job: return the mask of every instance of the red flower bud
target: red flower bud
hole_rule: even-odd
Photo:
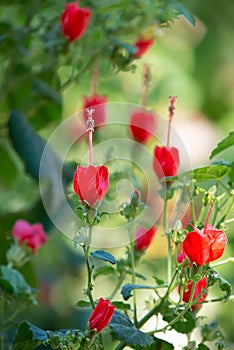
[[[207,286],[207,279],[208,278],[204,277],[199,281],[197,282],[194,293],[193,300],[196,299]],[[191,293],[192,291],[193,282],[189,280],[185,291],[183,293],[183,301],[187,303],[189,302]],[[203,293],[201,296],[194,305],[193,304],[191,308],[193,312],[194,311],[198,309],[203,305],[198,303],[203,302],[205,301],[207,297],[207,293]],[[179,285],[178,290],[180,294],[180,290],[181,288]]]
[[[61,16],[61,23],[63,35],[68,38],[69,41],[71,42],[79,38],[83,35],[86,30],[88,26],[91,13],[90,9],[86,7],[87,8],[81,8],[75,3],[67,3],[63,12]]]
[[[84,205],[84,200],[88,203],[90,207],[93,207],[97,202],[102,200],[106,194],[108,190],[109,186],[108,172],[108,168],[104,166],[96,166],[90,165],[86,167],[78,166],[74,174],[74,180],[73,182],[74,190],[81,200]]]
[[[225,247],[227,243],[227,237],[225,233],[221,230],[219,230],[211,225],[207,223],[206,227],[201,230],[193,226],[194,231],[188,233],[183,243],[183,249],[186,254],[189,258],[191,262],[194,262],[198,266],[204,265],[217,259],[221,257],[224,251]]]
[[[156,174],[159,179],[160,179],[167,176],[173,176],[177,175],[180,161],[179,158],[179,153],[177,148],[173,147],[167,147],[163,146],[163,147],[156,146],[154,150],[154,154],[153,167]]]
[[[92,113],[92,117],[94,120],[94,127],[103,126],[101,125],[105,124],[106,118],[106,109],[107,97],[104,95],[99,95],[95,93],[91,96],[84,96],[83,108],[84,112],[84,117],[85,121],[87,120],[87,116],[86,109],[92,109],[95,111]]]
[[[131,116],[129,127],[131,135],[132,135],[133,139],[140,143],[144,144],[145,143],[152,137],[156,129],[156,123],[154,115],[154,113],[150,111],[140,109],[133,111],[133,112]]]
[[[145,54],[150,48],[153,44],[154,42],[154,38],[146,39],[141,38],[137,40],[134,45],[137,50],[134,54],[133,56],[136,58],[139,58]]]
[[[29,224],[27,221],[19,219],[21,220],[17,220],[13,227],[12,234],[13,238],[17,241],[18,241],[19,245],[25,243],[27,247],[31,249],[34,254],[36,254],[39,248],[46,242],[47,238],[47,237],[43,229],[43,227],[41,223]]]
[[[142,251],[148,248],[150,245],[157,231],[157,228],[153,226],[152,227],[148,229],[144,227],[138,227],[140,228],[136,231],[135,235],[136,243],[135,241],[137,251]]]
[[[97,333],[98,333],[110,323],[112,317],[114,312],[115,306],[113,306],[109,300],[105,300],[102,298],[100,298],[95,308],[91,314],[88,321],[90,326],[90,330],[92,331],[92,330],[96,329]]]
[[[178,254],[176,258],[177,258],[177,262],[180,263],[181,263],[185,260],[187,256],[185,252],[183,250],[182,252]]]

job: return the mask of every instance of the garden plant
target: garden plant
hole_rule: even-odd
[[[0,60],[1,64],[0,123],[1,194],[0,219],[1,259],[0,274],[0,349],[9,350],[58,349],[62,350],[95,349],[115,350],[128,349],[181,349],[186,350],[231,349],[233,345],[223,325],[217,322],[215,314],[206,314],[207,306],[228,305],[230,324],[233,320],[233,301],[232,282],[225,276],[225,267],[233,265],[234,177],[234,162],[228,153],[234,145],[234,130],[217,142],[205,164],[195,168],[191,164],[190,155],[175,126],[179,113],[177,107],[184,99],[175,91],[166,96],[167,110],[162,113],[150,106],[149,97],[154,77],[151,65],[144,59],[163,37],[163,31],[173,31],[173,24],[185,20],[190,29],[196,26],[196,19],[188,9],[185,1],[167,0],[92,1],[82,0],[73,2],[57,1],[14,1],[10,3],[4,0],[0,3]],[[131,77],[138,74],[139,95],[133,104],[130,91],[123,103],[118,94],[116,99],[110,100],[117,89],[114,81],[127,74]],[[72,93],[80,105],[73,114],[62,118],[62,114],[69,104]],[[55,329],[58,314],[51,314],[52,305],[59,305],[60,317],[70,321]],[[70,298],[77,313],[63,312],[63,301]],[[52,262],[57,275],[44,277]],[[57,259],[68,259],[68,267],[61,269]],[[102,81],[112,80],[107,91],[102,93]],[[53,285],[59,281],[64,298]],[[137,63],[143,62],[140,72]],[[51,235],[56,237],[50,246]],[[157,256],[162,251],[163,260]]]

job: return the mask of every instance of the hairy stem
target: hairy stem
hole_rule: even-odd
[[[129,221],[129,226],[128,233],[129,231],[130,249],[131,262],[132,276],[132,284],[136,285],[135,267],[135,254],[134,250],[135,248],[133,236],[133,220]],[[136,292],[137,291],[133,290],[133,303],[134,321],[135,325],[137,322],[137,305],[136,296]]]

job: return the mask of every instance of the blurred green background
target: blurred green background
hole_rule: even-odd
[[[27,319],[44,329],[84,327],[88,316],[86,312],[77,309],[73,306],[82,296],[86,278],[81,251],[74,247],[70,240],[51,227],[39,199],[38,181],[30,171],[26,174],[23,162],[19,156],[20,143],[27,150],[27,143],[24,144],[23,137],[33,132],[22,124],[22,119],[17,120],[22,141],[18,134],[13,148],[8,132],[9,112],[16,107],[26,113],[27,119],[40,136],[47,139],[62,121],[74,114],[82,108],[82,95],[90,95],[90,73],[85,74],[80,81],[71,84],[62,90],[62,95],[55,93],[50,87],[56,90],[58,77],[64,83],[69,70],[66,65],[56,73],[55,58],[60,45],[46,48],[50,62],[44,62],[46,55],[41,43],[45,33],[40,33],[41,39],[33,43],[23,41],[20,47],[20,33],[15,33],[17,43],[3,40],[4,35],[11,37],[12,25],[19,26],[26,20],[30,20],[30,10],[25,17],[24,9],[30,7],[29,1],[15,2],[0,1],[0,75],[2,84],[0,98],[0,215],[1,263],[5,262],[5,251],[9,243],[12,224],[19,218],[42,221],[49,232],[48,242],[34,258],[32,263],[25,266],[24,271],[28,282],[39,289],[40,307],[35,307],[21,315],[19,319]],[[183,141],[194,168],[208,163],[210,152],[221,138],[234,128],[234,67],[233,24],[234,2],[230,0],[223,2],[216,0],[199,1],[187,1],[186,6],[197,19],[194,27],[183,17],[176,21],[167,29],[157,28],[156,33],[156,43],[143,58],[135,62],[136,68],[134,73],[130,71],[114,74],[103,64],[100,74],[99,92],[108,96],[109,102],[122,102],[140,104],[143,68],[145,63],[149,64],[152,76],[147,105],[166,118],[168,113],[168,95],[178,96],[174,126]],[[207,313],[210,320],[217,318],[227,340],[234,345],[234,320],[233,303],[207,306]],[[142,268],[159,275],[164,273],[162,268],[165,264],[163,249],[158,249],[158,244],[164,244],[162,237],[157,237],[157,244],[147,254]],[[106,296],[112,285],[111,280],[100,277],[94,294],[97,298],[104,292]],[[233,266],[228,265],[219,268],[219,272],[234,285]],[[27,73],[26,58],[29,58],[38,80],[33,85]],[[224,256],[231,256],[234,251],[234,240],[231,228],[228,232],[229,243]],[[44,12],[49,27],[51,17],[53,25],[61,8],[61,3],[56,12]],[[124,246],[111,252],[120,257],[124,251]],[[17,45],[15,55],[22,58],[18,60],[8,59]],[[34,66],[34,61],[44,64],[44,71]],[[233,160],[233,153],[231,149],[226,155],[226,160]],[[38,15],[34,22],[36,32],[40,20]],[[48,86],[41,86],[42,78],[47,80]],[[102,142],[102,130],[96,137]],[[59,36],[59,25],[54,35]],[[42,61],[34,59],[40,54]],[[72,179],[70,174],[66,179]],[[9,75],[9,81],[5,78]]]

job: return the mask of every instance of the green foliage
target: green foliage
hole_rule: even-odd
[[[227,176],[229,174],[230,170],[231,169],[227,166],[223,165],[210,165],[212,166],[207,166],[200,168],[195,169],[184,173],[183,174],[182,176],[189,178],[187,179],[192,179],[200,182],[201,181],[216,180],[220,180]]]
[[[230,283],[224,278],[217,273],[213,268],[209,268],[208,271],[207,275],[208,279],[208,285],[211,286],[212,286],[217,283],[218,284],[221,291],[225,292],[225,295],[221,298],[225,301],[227,301],[229,298],[232,292],[232,288]]]
[[[106,261],[112,264],[116,264],[116,261],[114,256],[108,252],[107,252],[103,250],[96,250],[98,251],[91,252],[91,255],[96,258],[101,260]]]
[[[120,312],[116,310],[112,318],[110,325],[111,328],[113,333],[120,339],[124,341],[126,345],[135,346],[139,347],[140,348],[145,347],[152,344],[154,339],[150,336],[137,329],[134,325],[130,320],[130,319]]]
[[[25,321],[20,324],[19,328],[15,337],[13,348],[15,350],[33,350],[37,346],[47,339],[47,333],[39,328],[28,322]]]
[[[181,319],[171,325],[171,328],[175,329],[177,332],[187,334],[191,332],[196,326],[196,319],[195,315],[191,311],[187,311],[181,318]],[[174,320],[174,319],[178,314],[182,310],[176,309],[176,310],[172,308],[168,308],[164,314],[163,317],[163,319],[169,323],[170,322]]]
[[[121,294],[123,295],[124,300],[128,300],[132,295],[131,292],[136,289],[155,289],[155,287],[139,284],[130,284],[128,283],[123,286],[121,290]]]
[[[217,155],[223,151],[234,145],[234,131],[231,131],[228,136],[223,139],[223,140],[219,142],[216,148],[212,150],[212,152],[210,156],[210,159],[212,159]]]

